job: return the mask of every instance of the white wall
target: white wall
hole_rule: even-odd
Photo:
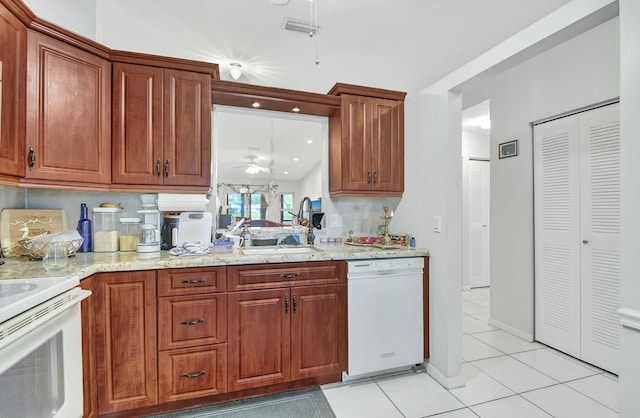
[[[637,115],[640,108],[640,43],[640,3],[636,0],[620,0],[621,60],[621,171],[622,178],[621,199],[622,208],[621,219],[621,306],[635,314],[640,315],[640,235],[640,182],[640,165],[638,161],[640,154],[640,120]],[[620,417],[625,418],[637,417],[640,410],[640,398],[637,391],[640,386],[640,362],[637,357],[640,352],[640,328],[623,327],[621,331],[619,384],[620,390]]]
[[[97,40],[96,29],[96,0],[58,0],[54,1],[48,0],[24,0],[25,4],[39,17],[78,34],[93,40]]]
[[[311,168],[307,174],[301,179],[300,184],[300,193],[296,195],[295,200],[299,202],[302,198],[306,196],[314,200],[315,200],[322,196],[322,179],[321,162],[319,161],[315,166]]]
[[[462,156],[468,158],[475,158],[490,159],[490,134],[487,129],[486,133],[480,133],[462,132]]]
[[[544,53],[491,78],[480,86],[464,90],[465,104],[491,99],[491,287],[491,319],[493,323],[527,338],[533,337],[533,193],[532,142],[530,122],[614,97],[619,96],[619,19],[615,18]],[[500,160],[497,155],[498,143],[519,139],[519,156]]]

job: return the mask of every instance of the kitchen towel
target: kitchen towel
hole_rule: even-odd
[[[206,206],[209,202],[205,194],[180,194],[158,193],[157,203],[159,211],[206,211]]]
[[[213,245],[210,241],[209,243],[203,242],[196,242],[188,241],[181,245],[173,248],[169,250],[169,254],[173,256],[188,256],[205,255],[211,253],[213,250]]]

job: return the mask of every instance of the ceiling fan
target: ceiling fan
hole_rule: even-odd
[[[259,165],[256,161],[259,158],[255,156],[248,156],[249,162],[245,165],[235,167],[238,168],[244,168],[244,171],[248,174],[257,174],[261,172],[267,173],[271,173],[271,167],[273,160],[271,162],[269,167]]]

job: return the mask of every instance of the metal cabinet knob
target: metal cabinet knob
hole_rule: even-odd
[[[586,240],[582,240],[583,245],[584,244],[588,244],[589,241],[585,239]]]

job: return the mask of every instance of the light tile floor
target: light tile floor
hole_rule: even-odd
[[[409,372],[341,384],[326,385],[321,388],[338,418],[419,418],[426,417],[449,418],[527,418],[532,417],[605,418],[618,416],[618,382],[615,376],[538,343],[530,343],[498,329],[488,324],[490,307],[490,288],[481,288],[462,292],[463,308],[463,371],[466,383],[464,387],[447,390],[425,373]]]

